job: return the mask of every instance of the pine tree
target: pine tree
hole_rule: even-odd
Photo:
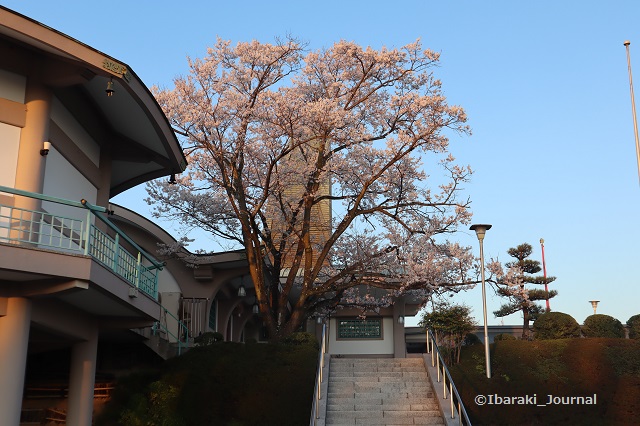
[[[523,330],[522,339],[528,339],[529,335],[529,323],[535,320],[540,313],[544,312],[543,308],[534,302],[551,299],[558,294],[556,290],[547,291],[535,288],[531,289],[526,287],[527,284],[538,285],[548,284],[555,281],[556,277],[547,277],[534,275],[542,270],[539,261],[528,259],[532,252],[532,246],[527,243],[523,243],[514,248],[510,248],[508,251],[509,256],[514,257],[516,261],[505,263],[507,268],[515,270],[519,278],[519,284],[515,285],[507,285],[499,282],[497,291],[501,296],[509,298],[509,302],[502,305],[500,309],[494,312],[495,317],[504,317],[522,310],[523,318]]]

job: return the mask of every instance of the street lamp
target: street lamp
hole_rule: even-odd
[[[600,301],[595,300],[593,300],[588,302],[592,303],[591,304],[594,312],[594,316],[596,313],[597,306],[599,302]]]
[[[483,252],[483,242],[486,231],[490,229],[493,225],[485,224],[475,224],[470,227],[470,229],[475,231],[479,241],[480,249],[481,270],[482,290],[483,311],[484,323],[484,339],[485,349],[486,371],[487,378],[491,378],[490,355],[487,322],[486,292],[485,283],[484,253]]]

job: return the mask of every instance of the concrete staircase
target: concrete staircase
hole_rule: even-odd
[[[331,358],[327,398],[326,425],[424,425],[445,424],[440,412],[422,358],[363,358]]]

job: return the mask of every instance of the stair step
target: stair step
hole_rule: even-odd
[[[441,414],[422,359],[418,358],[398,359],[378,359],[332,358],[328,383],[326,425],[370,425],[445,424]]]
[[[334,401],[354,400],[373,400],[371,401],[380,400],[378,401],[387,400],[391,401],[408,400],[422,400],[434,398],[434,393],[430,390],[426,391],[414,392],[409,393],[405,392],[392,392],[370,393],[340,392],[329,392],[328,394]]]
[[[409,411],[413,412],[432,411],[437,411],[439,408],[436,402],[428,403],[413,403],[409,404],[395,403],[390,403],[386,401],[380,404],[371,404],[369,403],[365,404],[333,403],[336,401],[331,401],[333,402],[327,405],[327,411],[343,411],[347,412],[352,411]]]

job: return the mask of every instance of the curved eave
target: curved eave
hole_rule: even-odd
[[[20,61],[0,60],[0,65],[16,72],[27,75],[38,64],[44,83],[51,87],[55,95],[86,129],[92,137],[110,155],[112,174],[110,189],[111,197],[145,181],[183,171],[186,166],[186,160],[175,135],[166,117],[150,91],[128,65],[49,27],[4,7],[0,5],[0,40],[5,47],[17,45],[28,52],[28,60]],[[113,81],[114,95],[107,98],[105,91],[108,81]]]

